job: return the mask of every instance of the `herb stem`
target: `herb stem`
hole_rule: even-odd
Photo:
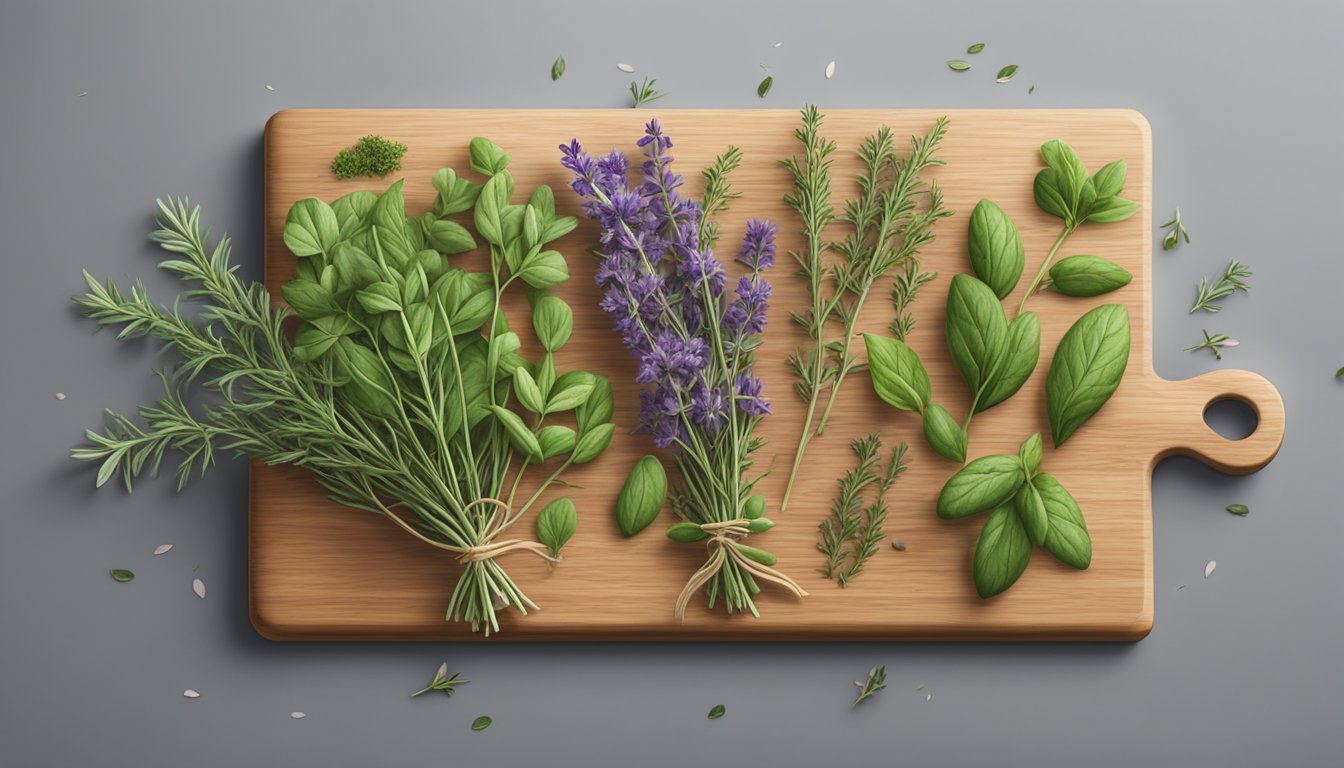
[[[1036,293],[1046,276],[1054,258],[1066,239],[1072,232],[1074,228],[1066,224],[1052,246],[1036,275],[1026,291],[1018,308],[1018,315],[1024,311],[1027,301]]]

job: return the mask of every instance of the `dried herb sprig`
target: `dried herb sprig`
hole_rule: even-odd
[[[1189,313],[1202,310],[1215,314],[1221,310],[1221,306],[1214,303],[1230,296],[1238,291],[1249,292],[1249,284],[1243,279],[1251,277],[1253,273],[1237,260],[1232,260],[1224,272],[1213,284],[1209,285],[1207,278],[1202,278],[1197,289],[1197,297]]]
[[[934,155],[946,134],[949,120],[941,116],[925,136],[911,136],[908,154],[902,156],[895,147],[892,131],[886,126],[864,140],[857,153],[864,167],[858,176],[859,196],[844,203],[843,212],[837,216],[830,203],[830,166],[835,144],[819,135],[824,117],[813,106],[803,110],[803,126],[794,133],[805,149],[803,156],[781,161],[793,177],[793,192],[784,199],[802,218],[806,249],[791,254],[799,264],[798,275],[807,281],[811,307],[790,317],[807,331],[811,339],[808,349],[798,349],[785,361],[796,379],[795,391],[808,405],[781,509],[785,510],[809,441],[823,433],[844,380],[858,365],[853,349],[858,319],[875,281],[894,269],[914,267],[917,280],[919,250],[934,239],[933,225],[952,213],[942,207],[942,194],[935,182],[924,182],[923,173],[945,163]],[[842,241],[829,243],[824,240],[824,228],[835,219],[848,223],[852,232]],[[830,250],[840,258],[834,263],[823,263],[823,253]],[[841,327],[833,336],[828,332],[830,322]],[[914,320],[902,314],[907,331]],[[819,416],[817,406],[825,399]]]
[[[864,682],[855,681],[855,685],[859,687],[859,692],[853,704],[855,706],[882,690],[886,687],[887,672],[884,665],[872,667]]]
[[[842,588],[862,571],[864,563],[877,552],[885,535],[882,529],[888,512],[886,494],[899,475],[907,469],[903,460],[908,447],[903,441],[894,449],[884,471],[878,474],[881,437],[876,433],[852,441],[850,447],[856,459],[856,466],[837,479],[838,492],[832,504],[831,515],[817,526],[822,538],[816,548],[827,557],[821,571],[827,578],[837,580]],[[865,506],[864,497],[870,486],[876,486],[870,502]]]
[[[1164,251],[1175,250],[1182,238],[1186,244],[1190,244],[1190,237],[1182,219],[1179,207],[1177,207],[1171,220],[1161,225],[1161,228],[1169,230],[1165,233],[1162,246]]]
[[[656,79],[646,78],[638,83],[632,81],[629,88],[633,99],[632,108],[640,108],[667,95],[666,92],[655,89]]]
[[[414,698],[431,691],[440,691],[450,698],[456,691],[456,686],[468,683],[466,679],[461,679],[459,673],[448,674],[446,661],[436,671],[434,676],[425,687],[411,694],[410,697]]]
[[[1206,330],[1202,330],[1204,340],[1197,344],[1188,347],[1183,351],[1196,351],[1202,349],[1209,349],[1218,361],[1222,359],[1222,350],[1228,348],[1233,348],[1239,345],[1239,341],[1231,338],[1224,334],[1211,334]]]

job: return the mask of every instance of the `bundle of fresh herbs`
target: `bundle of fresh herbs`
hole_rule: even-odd
[[[897,269],[897,279],[891,295],[898,315],[891,328],[902,337],[914,326],[907,308],[923,283],[935,276],[920,269],[919,250],[933,239],[933,224],[952,213],[942,208],[942,195],[935,182],[925,182],[921,174],[944,163],[934,156],[947,131],[948,120],[940,117],[926,136],[911,136],[908,154],[898,153],[891,129],[884,127],[865,139],[857,153],[864,169],[858,175],[859,196],[843,204],[843,212],[837,215],[831,203],[831,157],[837,145],[819,134],[824,117],[813,105],[802,111],[802,126],[794,133],[803,147],[803,155],[781,161],[793,177],[793,191],[785,199],[802,220],[805,248],[791,254],[801,267],[797,274],[806,281],[811,305],[791,318],[809,334],[808,348],[794,351],[787,363],[796,380],[794,390],[808,406],[781,508],[785,509],[810,439],[822,435],[844,380],[860,364],[853,350],[858,319],[876,280]],[[849,225],[851,232],[840,242],[827,242],[824,229],[837,219]],[[823,257],[830,250],[840,257],[833,264]]]
[[[901,473],[909,468],[903,463],[908,444],[901,442],[894,448],[884,469],[879,472],[881,447],[880,433],[873,433],[864,438],[852,440],[850,448],[856,459],[855,467],[845,472],[837,481],[838,492],[832,503],[831,514],[818,525],[820,540],[816,548],[826,557],[821,573],[844,587],[861,572],[867,560],[876,554],[885,535],[883,528],[888,512],[887,493]],[[865,495],[870,495],[872,500],[865,504]]]
[[[645,152],[640,185],[629,186],[627,157],[617,149],[597,160],[583,151],[577,139],[560,147],[563,166],[576,175],[571,187],[585,200],[585,212],[600,225],[601,233],[597,282],[604,291],[601,308],[611,316],[623,344],[639,363],[636,380],[648,388],[641,392],[640,429],[651,434],[656,446],[671,449],[681,482],[671,493],[672,510],[682,519],[666,532],[675,541],[705,543],[709,557],[686,584],[675,604],[675,615],[681,619],[692,595],[706,587],[711,609],[721,596],[727,612],[746,611],[759,616],[753,597],[760,589],[758,580],[772,582],[799,596],[806,594],[796,582],[773,568],[776,556],[743,542],[749,534],[764,532],[774,525],[766,518],[764,498],[751,492],[761,476],[748,479],[753,454],[762,444],[754,429],[770,409],[752,369],[772,288],[762,275],[775,260],[775,226],[767,221],[750,220],[737,259],[749,272],[738,280],[731,299],[726,290],[728,276],[708,245],[719,230],[705,221],[705,211],[721,211],[732,194],[725,178],[737,153],[731,149],[706,171],[707,199],[700,203],[679,192],[684,180],[672,170],[671,141],[653,119],[637,143]]]
[[[551,189],[538,186],[526,204],[514,204],[508,153],[481,137],[470,143],[471,168],[489,179],[476,184],[445,168],[432,178],[438,194],[432,212],[408,216],[399,180],[381,195],[361,190],[331,202],[303,199],[290,208],[283,240],[298,259],[296,277],[281,289],[289,308],[273,307],[264,286],[237,278],[227,235],[211,249],[196,210],[185,201],[163,203],[154,241],[178,256],[159,265],[192,286],[179,297],[201,304],[197,318],[153,302],[139,282],[127,294],[86,274],[89,292],[74,301],[101,326],[120,326],[119,338],[151,335],[181,356],[180,368],[160,373],[165,393],[154,405],[140,408],[140,422],[111,412],[104,433],[88,432],[89,445],[74,450],[76,458],[101,461],[98,485],[120,472],[129,490],[134,476],[156,472],[168,451],[180,452],[179,487],[197,467],[203,472],[223,450],[266,462],[304,467],[341,504],[384,516],[417,539],[454,554],[463,565],[446,616],[497,632],[500,610],[536,608],[496,560],[503,554],[526,551],[548,560],[573,530],[573,505],[553,503],[538,521],[539,541],[504,537],[568,466],[594,460],[613,435],[610,382],[584,371],[558,372],[552,355],[568,341],[573,323],[570,307],[545,290],[569,278],[565,259],[545,246],[575,228],[574,217],[556,216]],[[528,286],[533,330],[545,353],[534,363],[524,359],[499,303],[503,293],[515,283]],[[489,246],[489,270],[478,273],[451,266],[447,257],[477,249],[477,238],[451,216],[471,211],[477,233]],[[516,498],[525,471],[544,464],[545,478],[524,501]],[[210,402],[192,409],[187,399],[193,383],[216,395]],[[301,319],[291,343],[285,328],[294,313]]]

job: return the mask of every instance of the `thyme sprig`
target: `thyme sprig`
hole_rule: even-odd
[[[629,88],[633,99],[632,108],[640,108],[667,95],[666,92],[655,89],[656,79],[645,78],[639,83],[632,81]]]
[[[1171,220],[1161,225],[1162,229],[1168,230],[1164,235],[1162,247],[1165,252],[1176,249],[1182,239],[1186,244],[1190,244],[1190,237],[1182,219],[1179,207],[1177,207]]]
[[[1238,346],[1240,342],[1225,335],[1220,333],[1210,335],[1207,330],[1202,330],[1204,340],[1194,345],[1188,347],[1183,351],[1196,351],[1202,349],[1209,349],[1214,355],[1217,360],[1222,360],[1222,350]]]
[[[886,126],[864,140],[857,152],[864,169],[858,174],[859,196],[845,202],[838,216],[831,202],[831,157],[837,145],[819,134],[824,117],[813,105],[802,112],[802,127],[794,132],[804,149],[802,158],[792,156],[782,162],[793,178],[793,191],[784,199],[801,217],[806,248],[791,254],[801,267],[796,274],[806,280],[811,306],[790,316],[811,337],[807,349],[799,348],[785,361],[796,379],[794,390],[808,405],[781,511],[785,509],[809,440],[823,434],[844,379],[859,365],[853,348],[858,320],[875,281],[894,269],[903,269],[905,285],[897,290],[898,322],[906,333],[914,323],[907,311],[921,284],[933,276],[919,269],[918,252],[933,239],[933,224],[952,213],[942,208],[942,194],[935,182],[925,182],[922,176],[928,169],[945,164],[934,155],[946,133],[949,120],[940,117],[925,136],[911,136],[908,154],[902,156],[896,149],[892,131]],[[852,231],[838,243],[825,241],[825,227],[837,219],[848,224]],[[828,250],[839,257],[833,262],[822,259]],[[839,332],[830,332],[829,323],[839,325]]]
[[[877,552],[885,535],[882,529],[888,513],[887,493],[899,475],[907,469],[903,460],[908,446],[903,442],[894,448],[885,469],[879,475],[880,435],[876,433],[852,441],[850,447],[856,459],[856,466],[837,479],[839,490],[832,504],[831,515],[818,525],[821,538],[816,548],[827,557],[821,572],[829,579],[836,579],[842,588],[861,572],[866,561]],[[870,501],[865,505],[864,496],[871,486],[876,486]]]
[[[459,673],[448,674],[446,661],[436,671],[434,676],[425,687],[411,694],[412,699],[430,691],[440,691],[450,698],[456,691],[456,686],[468,683],[466,679],[461,679]]]
[[[857,705],[885,688],[887,676],[885,666],[881,665],[872,668],[869,672],[866,680],[862,682],[856,681],[855,685],[860,689],[853,706]]]
[[[1230,296],[1238,291],[1249,292],[1249,284],[1243,279],[1251,277],[1253,273],[1237,260],[1232,260],[1221,276],[1211,286],[1206,278],[1202,278],[1197,289],[1197,297],[1189,313],[1192,314],[1200,309],[1214,314],[1221,311],[1221,306],[1214,303]]]

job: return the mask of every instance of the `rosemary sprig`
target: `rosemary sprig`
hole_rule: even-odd
[[[882,690],[886,687],[886,674],[885,665],[873,667],[864,682],[855,681],[855,685],[860,689],[853,706],[857,705]]]
[[[1209,334],[1207,330],[1202,330],[1204,340],[1197,344],[1186,348],[1184,351],[1195,351],[1208,348],[1215,356],[1218,361],[1222,359],[1222,349],[1235,347],[1239,345],[1239,341],[1231,338],[1224,334]]]
[[[742,151],[731,144],[723,153],[716,157],[713,163],[702,171],[705,186],[702,203],[703,211],[699,224],[698,237],[701,250],[712,249],[721,235],[721,226],[717,220],[717,216],[728,208],[729,202],[741,197],[741,192],[733,192],[728,177],[742,162]]]
[[[1172,220],[1161,225],[1161,229],[1168,229],[1163,240],[1163,251],[1175,250],[1182,238],[1186,244],[1190,244],[1190,237],[1183,223],[1179,207],[1176,207]]]
[[[801,267],[797,274],[806,280],[812,307],[791,317],[807,331],[812,341],[807,350],[797,349],[786,362],[796,379],[795,391],[807,404],[806,416],[781,507],[784,511],[809,441],[823,433],[845,377],[858,365],[852,350],[858,318],[876,280],[899,266],[910,274],[906,281],[927,282],[918,268],[918,251],[933,239],[932,226],[940,219],[952,214],[942,207],[942,194],[935,183],[925,183],[920,174],[944,162],[933,156],[947,131],[948,119],[940,117],[927,135],[911,137],[908,156],[897,153],[891,130],[884,127],[864,141],[858,152],[863,168],[858,177],[859,196],[845,202],[843,212],[837,216],[830,202],[830,156],[837,145],[819,136],[824,117],[812,106],[803,111],[803,127],[794,133],[804,147],[803,160],[793,157],[782,161],[793,177],[793,192],[784,199],[802,218],[806,249],[792,254]],[[824,227],[838,218],[853,229],[844,240],[828,244],[824,239]],[[899,307],[901,324],[907,328],[914,323],[905,307],[919,290],[916,284]],[[835,263],[824,264],[821,257],[827,249],[840,257]],[[828,341],[827,324],[834,321],[842,330]],[[825,398],[819,417],[816,407]]]
[[[1238,291],[1249,292],[1249,285],[1243,280],[1254,274],[1237,260],[1232,260],[1222,275],[1210,286],[1206,278],[1201,278],[1197,291],[1197,297],[1190,311],[1190,315],[1201,309],[1211,313],[1218,313],[1222,307],[1214,303],[1230,296]]]
[[[460,678],[458,672],[448,676],[446,661],[437,670],[434,676],[426,686],[410,695],[412,697],[416,697],[431,691],[440,691],[450,698],[455,692],[455,686],[470,682]]]
[[[880,434],[874,434],[852,441],[850,447],[856,458],[856,466],[837,479],[839,490],[832,504],[831,515],[817,526],[822,538],[816,548],[826,556],[826,562],[821,571],[827,578],[837,580],[842,588],[861,572],[865,562],[877,552],[885,535],[882,529],[888,512],[886,494],[899,475],[907,469],[903,460],[908,446],[901,442],[892,452],[889,462],[881,475],[877,472],[881,447]],[[863,495],[874,484],[876,489],[871,502],[864,506]]]
[[[629,89],[633,99],[632,108],[639,108],[651,102],[664,97],[667,92],[660,91],[655,88],[656,79],[645,78],[639,83],[632,81]]]
[[[896,275],[891,291],[891,299],[896,314],[889,326],[889,330],[895,338],[904,341],[916,324],[909,308],[917,297],[921,287],[937,277],[939,273],[922,270],[918,261],[909,260],[904,270]]]

